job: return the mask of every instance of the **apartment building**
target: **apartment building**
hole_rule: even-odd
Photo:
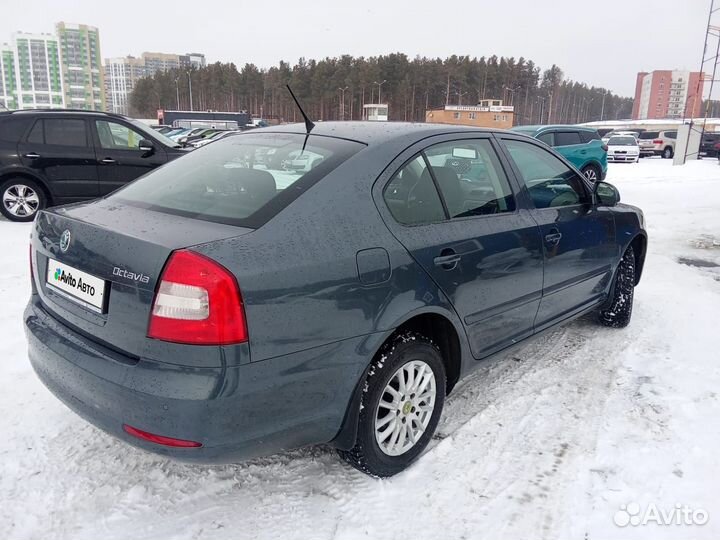
[[[65,105],[70,108],[93,110],[105,110],[105,88],[102,68],[99,32],[97,28],[82,24],[74,24],[61,22],[56,25],[57,36],[60,46],[60,55],[65,96]]]
[[[106,94],[107,111],[123,114],[129,114],[129,97],[138,79],[142,77],[154,75],[158,71],[165,71],[176,68],[181,70],[204,67],[206,63],[205,56],[200,53],[190,53],[183,55],[153,52],[143,52],[140,58],[130,56],[119,58],[109,58],[105,60]]]
[[[700,116],[702,107],[703,82],[700,72],[693,72],[681,70],[656,70],[652,72],[641,72],[637,74],[635,96],[632,114],[632,119],[667,119]]]
[[[57,37],[49,34],[34,34],[18,32],[12,35],[10,43],[0,46],[0,102],[5,108],[12,109],[44,108],[63,107],[63,89],[59,56],[59,43]]]

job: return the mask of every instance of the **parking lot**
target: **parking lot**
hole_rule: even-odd
[[[703,509],[711,516],[707,524],[682,530],[688,538],[717,538],[720,528],[720,489],[707,479],[720,477],[718,417],[720,378],[716,338],[720,307],[720,168],[714,159],[673,167],[671,161],[653,157],[634,164],[611,164],[607,180],[619,188],[623,201],[643,207],[650,239],[646,267],[636,294],[633,323],[622,331],[606,329],[584,318],[494,361],[467,380],[449,397],[438,431],[426,454],[409,470],[385,481],[370,478],[338,461],[329,448],[310,448],[230,466],[205,467],[180,464],[130,447],[96,429],[68,410],[38,381],[27,360],[21,315],[29,293],[28,242],[31,225],[0,221],[0,293],[3,297],[0,378],[5,382],[0,403],[0,530],[5,538],[303,538],[391,538],[403,529],[407,538],[634,538],[649,534],[656,539],[677,538],[677,528],[652,524],[619,528],[612,519],[622,506],[634,502],[671,509],[678,504]]]

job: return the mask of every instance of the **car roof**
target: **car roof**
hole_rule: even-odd
[[[132,118],[119,114],[100,111],[79,109],[24,109],[22,110],[8,111],[0,114],[7,115],[18,115],[22,116],[27,115],[40,115],[47,116],[67,114],[77,114],[98,116],[120,118],[126,120],[132,120]]]
[[[581,131],[588,131],[593,132],[597,130],[594,128],[569,124],[551,124],[549,125],[529,125],[515,126],[510,130],[515,131],[520,131],[531,132],[536,133],[544,130],[553,129],[569,129]]]
[[[397,122],[347,121],[333,121],[331,122],[318,122],[312,130],[311,135],[332,137],[350,140],[373,146],[387,143],[401,139],[405,140],[410,139],[420,140],[431,136],[448,134],[508,132],[504,130],[480,127],[463,126],[444,124]],[[255,129],[246,133],[250,134],[269,133],[293,133],[306,134],[305,124],[297,123]]]

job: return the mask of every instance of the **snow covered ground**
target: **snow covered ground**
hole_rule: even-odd
[[[509,357],[497,359],[457,388],[447,403],[438,435],[425,455],[409,470],[389,480],[374,480],[342,464],[328,448],[310,448],[232,466],[202,467],[174,463],[124,445],[85,423],[64,407],[37,380],[27,360],[20,315],[28,296],[28,225],[0,222],[0,534],[5,539],[134,539],[157,538],[192,539],[296,538],[509,539],[712,539],[720,537],[720,356],[719,350],[720,266],[720,166],[712,159],[674,168],[668,160],[646,159],[637,164],[612,164],[607,179],[619,187],[624,201],[644,208],[650,237],[649,252],[630,327],[613,331],[583,319],[532,343]],[[653,508],[674,522],[687,505],[703,525],[660,525]],[[644,525],[635,523],[650,511],[650,521]]]

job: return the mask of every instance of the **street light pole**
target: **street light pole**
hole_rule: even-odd
[[[339,87],[338,89],[341,93],[341,98],[342,100],[340,110],[341,108],[341,120],[345,120],[345,100],[344,96],[345,92],[349,87],[347,86],[345,87]]]
[[[604,107],[606,95],[610,92],[606,90],[603,94],[602,102],[601,107],[600,121],[602,121],[604,116]]]
[[[175,79],[176,87],[176,98],[177,110],[180,110],[179,93],[179,78],[176,77]]]
[[[378,85],[378,104],[380,104],[382,103],[381,98],[381,86],[388,81],[384,80],[380,82],[373,82],[373,84]]]
[[[189,83],[189,87],[190,107],[190,111],[194,111],[193,106],[192,85],[192,82],[190,72],[187,72],[188,79]]]

